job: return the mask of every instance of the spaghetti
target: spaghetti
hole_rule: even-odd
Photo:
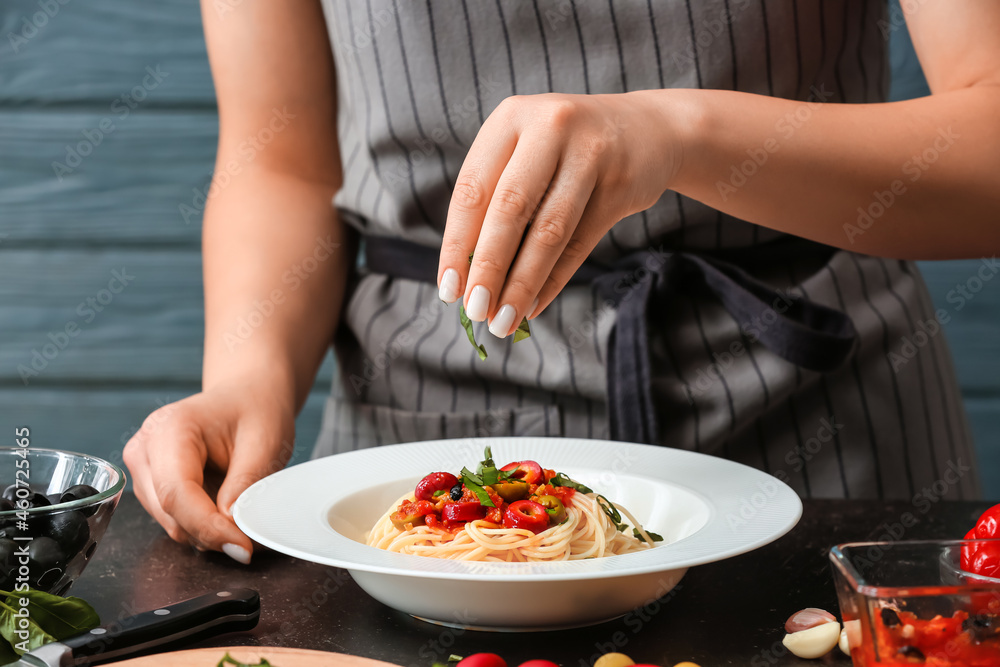
[[[539,562],[596,558],[647,550],[661,537],[642,528],[627,511],[565,476],[543,468],[533,461],[521,461],[497,470],[487,447],[486,456],[475,475],[464,468],[460,478],[448,473],[432,473],[421,480],[414,492],[404,495],[383,514],[367,537],[367,544],[391,552],[446,559],[474,561]],[[635,527],[630,533],[620,514],[625,514]]]

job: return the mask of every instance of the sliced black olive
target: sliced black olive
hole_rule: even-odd
[[[893,627],[902,623],[896,611],[891,608],[885,607],[881,609],[881,618],[882,622],[885,627]]]
[[[451,500],[455,501],[459,501],[463,494],[463,486],[460,482],[450,489],[450,496]]]
[[[58,542],[65,554],[69,556],[75,555],[89,540],[90,532],[88,521],[81,511],[68,511],[54,514],[48,518],[49,525],[45,534]]]

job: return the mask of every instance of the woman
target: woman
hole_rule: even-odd
[[[248,562],[253,546],[232,522],[228,507],[249,484],[283,466],[291,452],[294,422],[333,334],[340,373],[314,454],[415,439],[513,434],[613,437],[694,449],[766,469],[807,496],[911,498],[940,479],[952,498],[978,494],[973,452],[947,348],[925,287],[911,260],[982,256],[1000,247],[994,219],[1000,207],[1000,73],[1000,5],[930,0],[908,6],[907,19],[934,95],[920,100],[878,105],[886,91],[885,37],[894,27],[877,0],[770,2],[763,0],[671,0],[667,2],[406,2],[399,0],[298,1],[281,5],[260,1],[203,4],[203,17],[221,116],[217,168],[239,174],[211,194],[204,224],[206,327],[203,392],[154,413],[124,451],[140,501],[174,538]],[[480,361],[458,319],[460,299],[489,355]],[[280,114],[283,128],[251,154],[240,148]],[[508,338],[527,316],[532,336],[515,344]],[[365,269],[354,272],[361,235]]]

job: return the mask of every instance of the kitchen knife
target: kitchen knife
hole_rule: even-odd
[[[257,625],[260,613],[259,593],[249,589],[233,589],[207,594],[165,607],[141,613],[74,636],[62,641],[47,644],[21,656],[14,667],[82,667],[146,653],[180,643],[187,643],[228,632],[250,630]]]

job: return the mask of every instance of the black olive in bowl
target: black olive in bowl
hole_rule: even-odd
[[[125,486],[125,474],[118,466],[93,456],[31,447],[27,448],[0,448],[0,556],[0,590],[11,590],[21,582],[36,589],[63,595],[83,571],[101,540]],[[27,550],[27,567],[23,565],[15,550]]]

